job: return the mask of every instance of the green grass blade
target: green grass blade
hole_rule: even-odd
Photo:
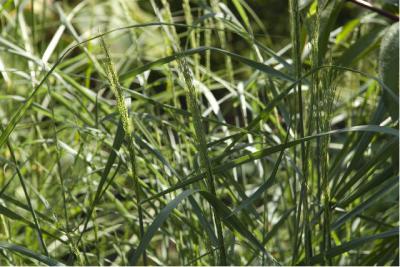
[[[44,255],[37,253],[26,248],[25,247],[13,244],[4,242],[0,242],[0,249],[4,249],[21,254],[32,259],[38,260],[40,262],[47,265],[52,266],[63,266],[65,265],[56,260]]]
[[[362,237],[342,244],[342,245],[335,247],[334,247],[326,252],[326,255],[321,255],[321,254],[314,256],[311,260],[311,264],[316,264],[320,263],[323,259],[324,256],[330,258],[337,256],[363,245],[367,244],[371,244],[371,242],[376,240],[390,238],[394,238],[399,236],[399,228],[395,228],[388,231],[381,233],[369,236]]]

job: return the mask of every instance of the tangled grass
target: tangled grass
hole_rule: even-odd
[[[355,1],[289,0],[282,16],[286,16],[288,35],[270,34],[269,29],[277,27],[267,14],[276,12],[270,1],[216,0],[150,1],[106,0],[62,1],[40,0],[30,1],[2,0],[0,6],[0,164],[0,265],[7,265],[318,265],[398,265],[399,248],[398,201],[398,103],[399,75],[398,42],[399,24],[377,13],[354,6]],[[380,8],[390,13],[398,7],[394,1],[376,1]]]

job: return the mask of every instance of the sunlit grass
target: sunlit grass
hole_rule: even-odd
[[[225,1],[82,1],[74,5],[66,2],[3,0],[0,5],[0,164],[0,265],[64,264],[76,265],[398,265],[398,24],[382,15],[364,10],[343,21],[343,14],[361,8],[342,1],[288,1],[286,11],[288,36],[274,36],[267,33],[268,12],[275,12],[268,1],[262,6],[273,11],[260,11],[256,2],[239,0]],[[378,6],[392,12],[393,6],[376,1]]]

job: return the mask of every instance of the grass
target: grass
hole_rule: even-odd
[[[378,1],[366,9],[356,1],[305,1],[289,0],[285,2],[287,26],[274,25],[272,1],[188,1],[84,1],[74,4],[69,1],[22,1],[2,0],[0,4],[0,164],[0,265],[378,265],[399,265],[398,197],[398,22],[394,22],[396,6],[388,1]],[[283,30],[281,35],[269,34],[271,27]]]

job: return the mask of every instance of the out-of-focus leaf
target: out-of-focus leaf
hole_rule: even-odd
[[[23,255],[28,257],[39,261],[47,265],[52,266],[63,266],[65,265],[51,258],[35,252],[28,249],[24,247],[17,245],[4,242],[0,242],[0,249],[6,249],[13,252],[16,252]]]
[[[379,27],[366,34],[359,39],[345,51],[342,55],[338,60],[337,65],[348,66],[360,59],[364,58],[365,55],[372,50],[377,47],[377,44],[383,32]]]
[[[379,72],[382,79],[385,84],[398,96],[399,86],[399,23],[395,23],[387,30],[382,40],[379,57]],[[399,116],[398,109],[398,104],[392,101],[386,92],[383,93],[384,100],[390,114],[393,120],[397,120]]]

